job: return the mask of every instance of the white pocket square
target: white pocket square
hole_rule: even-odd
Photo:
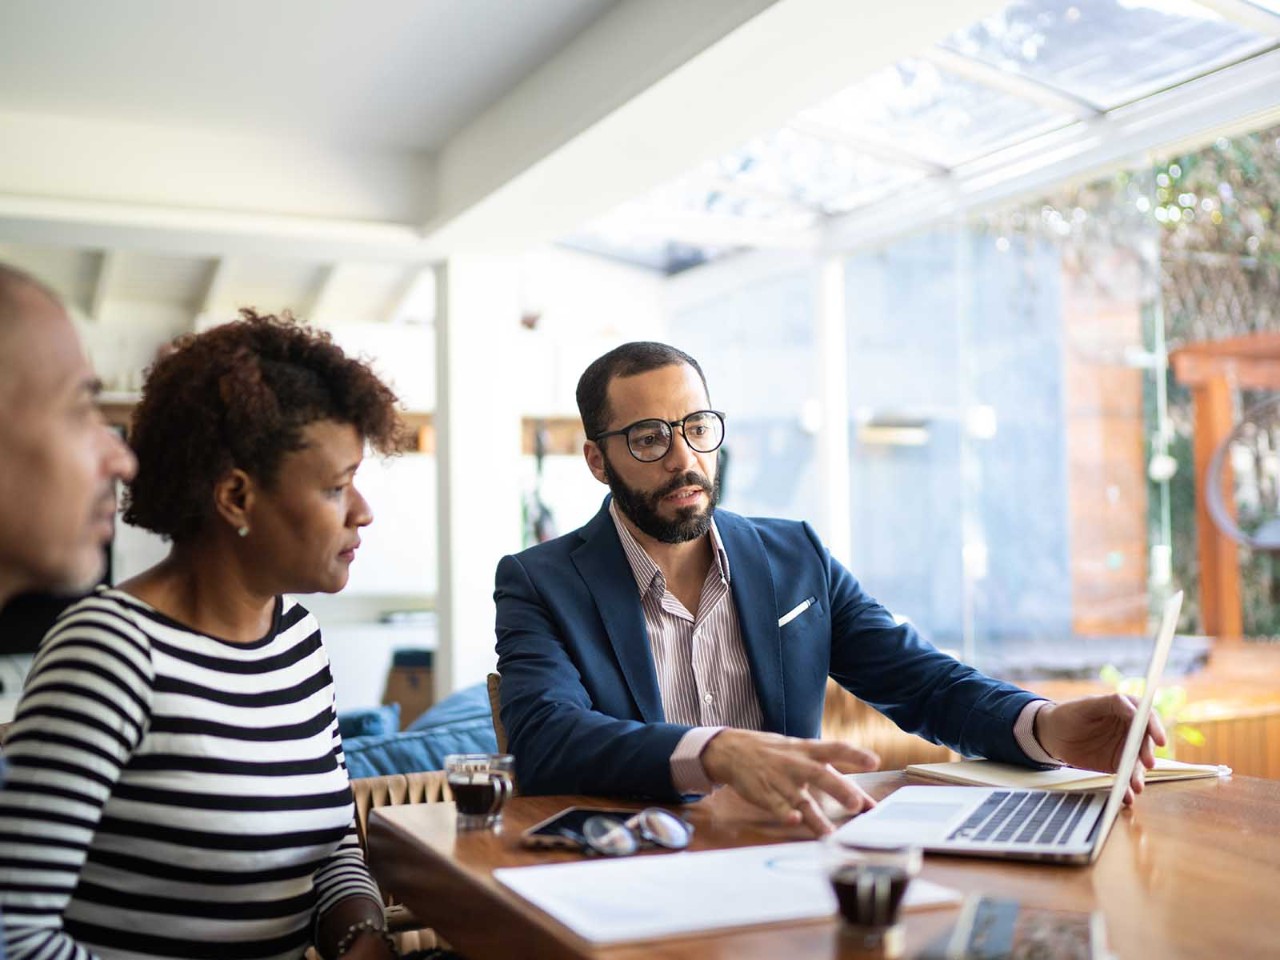
[[[786,625],[810,608],[815,602],[815,598],[809,597],[791,610],[778,620],[778,625],[780,628]]]

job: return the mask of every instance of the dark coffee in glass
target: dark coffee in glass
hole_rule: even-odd
[[[451,754],[444,759],[448,786],[457,809],[457,826],[462,830],[495,827],[500,823],[503,806],[513,792],[514,765],[512,756],[503,754]]]
[[[467,782],[450,782],[450,787],[459,813],[474,816],[486,815],[500,808],[500,797],[505,800],[509,782],[503,774],[493,773],[478,781],[474,779]]]
[[[838,903],[839,911],[846,921],[859,927],[886,927],[897,923],[901,903],[910,879],[907,870],[901,867],[884,865],[858,865],[850,864],[838,868],[829,875]]]
[[[822,843],[827,872],[844,925],[844,937],[853,939],[861,949],[873,951],[880,958],[897,958],[903,953],[905,942],[900,914],[911,880],[921,870],[922,852],[918,847],[891,844],[843,843],[836,834],[825,839]]]

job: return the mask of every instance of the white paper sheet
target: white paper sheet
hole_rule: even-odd
[[[592,943],[614,943],[766,923],[826,917],[836,912],[835,899],[821,864],[820,845],[814,841],[710,851],[677,853],[494,870],[494,878]],[[909,887],[903,907],[908,910],[961,903],[959,892],[916,878]]]

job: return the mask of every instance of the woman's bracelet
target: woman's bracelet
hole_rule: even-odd
[[[366,933],[376,933],[387,946],[392,956],[398,956],[395,942],[390,933],[385,929],[384,921],[370,917],[366,917],[350,925],[338,942],[334,956],[335,960],[345,955],[350,949],[358,937]]]

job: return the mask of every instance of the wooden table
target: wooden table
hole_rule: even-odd
[[[1120,958],[1231,958],[1280,957],[1280,782],[1241,777],[1160,784],[1147,789],[1134,809],[1121,814],[1099,862],[1088,868],[927,856],[923,877],[965,891],[1010,896],[1032,905],[1104,912],[1111,949]],[[511,800],[500,831],[456,834],[452,803],[381,808],[369,816],[370,865],[382,884],[470,960],[582,958],[597,960],[673,960],[677,958],[764,960],[862,956],[834,918],[596,949],[492,879],[493,868],[580,859],[578,854],[523,849],[517,840],[522,829],[570,804],[628,806],[614,801],[577,797],[530,797]],[[681,809],[696,826],[694,849],[713,849],[805,838],[801,830],[772,826],[722,793]],[[907,914],[905,956],[912,956],[951,926],[955,909]],[[908,781],[898,772],[861,775],[859,780],[872,795],[882,797]]]

